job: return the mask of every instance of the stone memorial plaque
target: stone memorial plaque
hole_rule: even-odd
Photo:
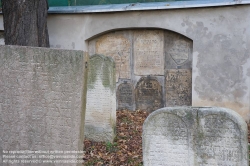
[[[129,39],[128,39],[121,34],[114,33],[111,33],[104,35],[98,39],[97,38],[96,45],[96,52],[97,54],[101,54],[107,56],[109,56],[113,58],[116,64],[116,81],[117,83],[119,78],[124,78],[129,79],[131,78],[131,74],[130,59],[131,45]]]
[[[192,103],[192,74],[191,69],[170,69],[166,71],[166,106],[185,106],[183,105],[190,106]]]
[[[166,57],[165,60],[166,64],[166,69],[177,69],[175,68],[182,69],[187,69],[192,68],[192,45],[193,41],[188,38],[182,35],[172,32],[166,31],[165,34],[165,44],[164,48]]]
[[[164,35],[162,30],[143,30],[139,31],[135,31],[134,34],[134,73],[137,75],[164,75],[164,55],[163,51]]]
[[[179,65],[187,61],[189,57],[190,47],[189,43],[188,43],[183,40],[175,40],[172,47],[171,48],[168,53],[170,54],[170,55],[173,59],[177,65]]]
[[[156,79],[148,77],[142,77],[138,82],[136,86],[135,93],[136,110],[137,109],[146,110],[150,112],[163,107],[162,91],[162,87]]]
[[[134,89],[132,84],[126,82],[121,84],[118,87],[117,91],[117,95],[118,109],[126,109],[133,110],[134,100]]]
[[[37,155],[42,154],[38,151],[83,151],[83,142],[85,106],[86,102],[84,99],[86,96],[85,81],[87,80],[85,71],[85,62],[87,62],[87,57],[83,51],[63,50],[13,46],[0,46],[0,125],[0,163],[5,163],[9,165],[3,155],[10,155],[7,151],[17,151],[16,156],[20,155],[20,150],[25,150],[33,152]],[[12,165],[30,165],[30,163],[21,163],[20,158],[16,157],[17,163]],[[43,163],[46,158],[39,158],[39,163]],[[60,162],[53,165],[63,165]],[[67,157],[63,160],[70,160]],[[54,162],[54,158],[49,160]],[[73,163],[70,165],[78,165]]]
[[[116,95],[115,91],[116,87],[115,76],[115,64],[111,57],[107,57],[97,54],[90,57],[89,64],[88,78],[87,89],[87,97],[85,125],[85,137],[91,140],[101,142],[101,141],[108,142],[112,142],[115,135],[114,131],[116,123]]]
[[[209,107],[205,108],[199,107],[167,107],[158,110],[149,115],[149,116],[145,121],[143,127],[143,162],[144,166],[164,165],[165,166],[192,166],[196,165],[211,166],[217,166],[222,165],[229,166],[248,166],[249,164],[247,132],[247,125],[240,115],[230,109],[214,107]]]

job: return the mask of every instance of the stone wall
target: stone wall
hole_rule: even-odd
[[[250,17],[250,5],[240,5],[241,1],[236,2],[229,2],[225,5],[233,5],[231,6],[203,7],[187,8],[183,5],[182,8],[151,10],[114,12],[94,13],[49,14],[48,19],[48,28],[50,39],[51,47],[56,48],[62,48],[88,51],[91,45],[89,41],[106,34],[120,30],[137,29],[152,29],[172,31],[187,37],[192,40],[193,44],[192,56],[192,106],[217,106],[226,107],[236,111],[248,122],[250,118],[250,54],[250,31],[249,27]],[[125,35],[125,39],[121,36],[120,42],[128,42],[121,50],[126,49],[133,39]],[[177,61],[169,61],[169,66],[175,65]],[[0,16],[0,29],[3,29],[2,21],[2,16]],[[129,71],[121,74],[122,77],[126,77]],[[157,77],[159,83],[165,79]],[[134,50],[130,50],[125,54],[131,54]],[[131,82],[132,86],[135,87],[137,83]],[[135,77],[136,82],[141,78]],[[127,71],[126,66],[122,70]],[[164,46],[165,50],[169,48]],[[115,47],[112,49],[120,49]],[[165,43],[170,43],[166,40]]]
[[[87,57],[83,51],[61,50],[56,49],[38,48],[11,46],[0,46],[0,125],[0,163],[3,163],[3,155],[10,155],[5,151],[32,151],[31,155],[38,151],[35,155],[50,155],[49,151],[60,151],[64,154],[64,151],[83,151],[83,140],[86,99],[86,82],[87,78],[85,66],[85,62],[87,62]],[[36,156],[33,160],[37,159],[41,165],[46,158],[40,159]],[[29,163],[23,164],[19,163],[16,165],[33,165]],[[58,164],[54,163],[51,165],[61,165],[60,161]],[[28,153],[19,153],[27,156]],[[46,153],[38,153],[42,151]],[[31,161],[31,158],[26,159]]]
[[[88,41],[93,40],[94,38],[113,31],[137,28],[143,29],[154,28],[158,29],[169,30],[185,36],[193,41],[192,68],[192,106],[218,106],[230,108],[236,111],[247,121],[250,119],[250,62],[250,47],[250,31],[249,27],[250,17],[250,5],[236,5],[232,6],[204,7],[175,9],[135,11],[127,12],[87,13],[81,14],[51,14],[48,18],[48,28],[50,36],[50,40],[52,47],[77,49],[88,51],[89,45],[92,45]],[[131,45],[132,38],[128,38]],[[134,88],[137,83],[132,82]],[[140,78],[135,77],[137,82]],[[173,61],[169,64],[176,64]],[[120,39],[121,43],[125,39]],[[158,82],[165,79],[161,78]],[[131,49],[130,54],[134,51]]]
[[[89,51],[90,55],[97,53],[112,57],[116,63],[117,100],[117,109],[122,109],[126,108],[131,110],[140,109],[151,111],[167,106],[176,106],[191,105],[192,101],[192,76],[191,72],[192,64],[192,40],[191,40],[184,36],[170,31],[151,29],[137,29],[135,30],[125,30],[112,32],[95,38],[89,41]],[[127,92],[128,88],[124,88],[125,84],[129,88],[129,92]]]

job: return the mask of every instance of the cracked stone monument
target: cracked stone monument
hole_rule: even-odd
[[[87,55],[82,51],[66,50],[12,46],[0,46],[0,138],[0,163],[6,165],[10,165],[10,159],[4,158],[10,154],[9,151],[17,151],[15,158],[17,161],[15,165],[33,165],[28,157],[24,162],[24,157],[18,158],[18,155],[28,155],[20,152],[27,150],[31,155],[36,154],[50,155],[49,151],[83,151],[84,125],[84,121],[86,101],[86,76],[85,62],[87,62]],[[46,158],[39,158],[37,156],[31,160],[38,164],[42,164]],[[49,163],[51,165],[62,165],[62,161],[58,163]],[[76,163],[69,163],[66,165],[78,165]],[[48,159],[53,162],[54,159]],[[66,158],[63,160],[70,160]]]
[[[85,137],[91,140],[101,142],[101,141],[108,142],[112,142],[115,136],[116,114],[116,94],[115,67],[115,63],[111,57],[106,57],[102,55],[94,54],[96,55],[91,56],[89,62],[88,80],[87,87],[87,97],[86,114],[85,133]]]
[[[247,131],[247,125],[240,115],[229,109],[217,107],[167,107],[158,110],[150,114],[148,118],[145,121],[143,127],[143,162],[144,166],[154,166],[158,165],[171,166],[192,166],[196,165],[209,166],[249,166]]]

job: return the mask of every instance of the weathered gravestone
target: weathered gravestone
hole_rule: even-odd
[[[166,97],[166,106],[188,106],[192,105],[192,100],[191,102],[192,96],[192,71],[189,69],[168,69],[166,72]]]
[[[164,42],[165,62],[165,69],[191,69],[192,67],[192,40],[180,34],[173,32],[169,31],[165,31],[164,36],[165,41]]]
[[[178,33],[166,30],[154,29],[130,29],[128,30],[118,30],[98,36],[90,40],[88,44],[89,46],[88,50],[91,55],[96,54],[100,54],[111,57],[115,60],[116,66],[117,109],[121,109],[125,108],[130,109],[142,109],[150,111],[153,111],[164,106],[190,106],[192,103],[192,63],[193,41],[190,39]],[[159,93],[153,89],[147,88],[137,80],[141,77],[155,77],[160,83],[159,87],[163,86]],[[130,86],[122,84],[125,81],[132,83],[135,88],[135,97],[131,97],[131,91],[123,87],[127,86],[130,90]],[[147,94],[147,91],[157,92],[154,94]],[[140,87],[136,86],[140,83]]]
[[[89,64],[88,78],[87,89],[87,98],[86,113],[85,134],[86,138],[91,140],[98,141],[112,142],[114,138],[115,134],[116,116],[116,95],[115,91],[116,87],[115,76],[115,64],[111,57],[107,57],[97,54],[90,57]]]
[[[125,81],[125,82],[119,85],[117,89],[117,98],[118,110],[121,109],[125,109],[134,110],[134,89],[132,84]]]
[[[27,152],[22,153],[20,150],[24,151],[28,149],[30,155],[37,154],[32,160],[39,164],[47,160],[54,162],[57,159],[38,158],[38,155],[50,155],[49,151],[53,152],[58,151],[64,152],[67,151],[83,151],[83,140],[86,90],[85,86],[86,76],[85,62],[87,61],[87,57],[83,51],[60,50],[55,49],[9,46],[0,46],[0,125],[0,162],[7,165],[12,162],[4,157],[4,155],[10,155],[7,151],[17,151],[14,158],[10,158],[13,160],[15,159],[20,162],[16,165],[30,165],[30,162],[22,164],[20,160],[25,158],[18,156],[23,155],[27,157]],[[57,164],[52,162],[51,165],[62,165],[62,161]],[[67,165],[77,165],[76,161]],[[67,157],[61,160],[69,160]],[[32,158],[26,158],[29,162]]]
[[[169,107],[160,109],[150,114],[144,123],[143,128],[143,162],[144,166],[154,166],[158,165],[171,166],[192,166],[196,165],[209,166],[248,166],[248,153],[247,126],[242,117],[233,111],[225,108],[209,107],[205,108],[185,107]]]
[[[118,33],[110,33],[112,34],[107,34],[99,38],[96,42],[96,48],[95,46],[96,52],[97,54],[101,54],[103,55],[112,57],[115,62],[116,66],[116,82],[118,82],[118,79],[121,78],[130,79],[131,77],[130,59],[131,49],[131,44],[129,39],[122,34]]]
[[[164,35],[163,31],[159,30],[141,30],[139,31],[134,31],[134,53],[133,51],[134,57],[134,71],[135,75],[164,75],[164,58],[163,47]]]
[[[146,110],[149,112],[151,112],[155,110],[163,107],[163,100],[162,91],[162,87],[158,81],[154,78],[148,77],[142,77],[138,82],[136,86],[135,93],[136,109]]]

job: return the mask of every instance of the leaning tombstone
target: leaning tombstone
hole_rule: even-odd
[[[65,50],[42,48],[23,47],[15,46],[0,46],[0,127],[0,162],[4,165],[35,165],[33,164],[61,165],[66,162],[69,165],[81,165],[81,158],[68,158],[64,153],[70,152],[78,156],[83,156],[84,120],[86,101],[86,74],[85,64],[87,61],[87,55],[82,51]],[[57,158],[60,154],[61,158]]]
[[[116,95],[115,91],[116,87],[115,74],[115,63],[111,57],[106,57],[102,55],[94,54],[96,55],[91,56],[89,61],[89,65],[87,89],[87,95],[86,114],[85,133],[85,137],[90,140],[100,142],[112,142],[115,136],[116,114]]]
[[[192,166],[196,165],[213,166],[248,166],[249,162],[247,133],[247,125],[240,115],[230,109],[215,107],[202,107],[198,108],[194,107],[167,107],[158,110],[149,115],[149,116],[145,121],[143,127],[143,162],[144,166],[152,166],[159,165],[170,166],[174,165],[179,166]]]

